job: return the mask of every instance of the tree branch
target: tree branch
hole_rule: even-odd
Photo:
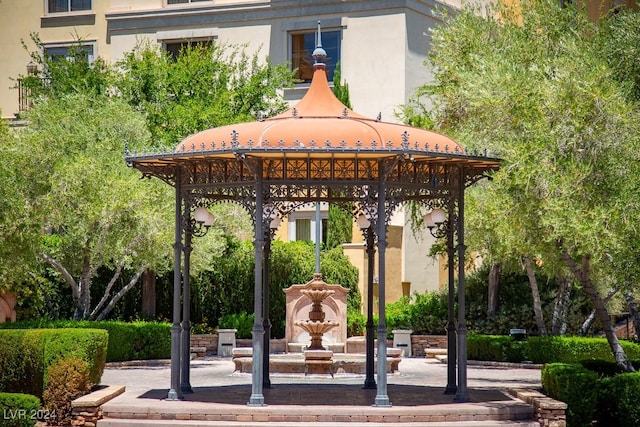
[[[141,266],[126,286],[125,286],[113,297],[109,303],[105,308],[98,316],[95,320],[103,320],[110,312],[118,301],[136,284],[143,273],[148,267],[148,264],[143,264],[145,265]]]
[[[79,285],[73,277],[60,262],[45,253],[41,253],[37,256],[43,260],[50,265],[60,273],[63,277],[65,281],[70,285],[72,292],[72,297],[76,308],[79,308]]]

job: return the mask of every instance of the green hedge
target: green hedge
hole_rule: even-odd
[[[12,324],[2,324],[2,328],[80,328],[103,329],[109,333],[109,341],[106,358],[108,362],[135,360],[163,359],[170,358],[171,350],[171,338],[170,333],[171,323],[137,321],[133,322],[113,321],[83,321],[64,320],[60,321],[25,321]]]
[[[640,405],[638,405],[638,399],[640,395],[640,372],[633,373],[625,373],[603,378],[600,382],[598,389],[598,406],[596,416],[599,425],[605,426],[634,427],[640,426]]]
[[[553,363],[544,366],[541,373],[541,378],[543,389],[546,395],[566,403],[567,407],[567,425],[574,427],[591,426],[596,414],[597,404],[598,375],[579,364]],[[617,425],[615,424],[603,424],[607,425]]]
[[[90,379],[92,383],[98,384],[104,370],[106,359],[106,354],[109,337],[106,331],[94,329],[13,329],[9,330],[0,330],[0,389],[9,392],[23,392],[37,396],[41,398],[44,391],[46,374],[49,367],[62,359],[73,357],[81,359],[87,362],[90,368]]]
[[[587,360],[614,361],[613,355],[606,339],[602,338],[569,337],[561,336],[531,337],[521,341],[516,340],[509,336],[499,335],[467,335],[467,354],[469,359],[476,360],[481,360],[515,362],[529,361],[540,364],[560,362],[565,363],[576,363]],[[628,358],[632,360],[640,360],[640,345],[627,341],[620,341]]]
[[[36,396],[20,393],[8,393],[0,392],[0,411],[2,414],[2,418],[0,418],[0,427],[31,427],[36,425],[36,421],[45,419],[45,411],[41,410],[40,405],[40,401]]]

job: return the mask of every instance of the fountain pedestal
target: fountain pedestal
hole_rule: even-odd
[[[333,352],[329,350],[304,350],[305,364],[305,376],[309,374],[330,374],[333,378]]]

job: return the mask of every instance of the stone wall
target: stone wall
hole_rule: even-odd
[[[434,348],[447,349],[447,335],[411,335],[412,355],[416,357],[423,357],[425,354],[425,349],[430,348]]]

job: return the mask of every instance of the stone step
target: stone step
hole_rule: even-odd
[[[319,422],[242,422],[220,421],[166,420],[135,420],[113,419],[98,420],[97,427],[120,427],[124,426],[135,427],[178,427],[182,426],[197,427],[219,427],[223,426],[234,427],[324,427],[330,424]],[[332,421],[331,426],[356,427],[380,427],[401,426],[405,425],[408,427],[540,427],[540,423],[533,421],[503,421],[492,420],[488,421],[469,421],[447,422],[421,422],[399,423],[353,422],[336,423]]]

